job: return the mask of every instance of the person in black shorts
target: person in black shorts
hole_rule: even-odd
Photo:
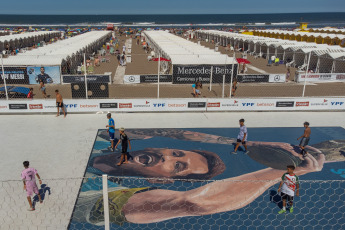
[[[56,117],[57,117],[61,114],[60,113],[59,109],[60,107],[63,112],[65,118],[66,117],[66,113],[64,108],[63,99],[60,93],[59,94],[59,90],[55,90],[56,95],[56,99],[57,113]]]
[[[120,162],[118,164],[119,167],[122,163],[127,164],[128,162],[128,146],[130,150],[131,148],[131,146],[130,141],[128,137],[125,133],[125,130],[122,126],[119,130],[120,134],[120,138],[118,142],[115,147],[115,150],[120,143],[121,142],[122,149],[121,154],[122,152]],[[123,161],[124,159],[124,163]]]

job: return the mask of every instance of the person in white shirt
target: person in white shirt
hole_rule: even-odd
[[[231,153],[236,154],[237,154],[237,151],[241,142],[244,147],[245,149],[245,154],[247,154],[250,152],[247,150],[247,146],[246,143],[248,134],[247,133],[247,129],[245,125],[244,124],[245,119],[240,119],[239,121],[240,127],[240,131],[237,137],[237,143],[235,148],[233,152]]]
[[[296,190],[296,196],[299,196],[299,180],[298,176],[294,174],[295,166],[291,165],[287,165],[287,173],[283,173],[282,180],[280,184],[278,189],[278,193],[281,193],[281,197],[283,201],[283,208],[277,213],[281,214],[286,212],[286,206],[287,202],[289,202],[290,208],[290,213],[294,212],[293,211],[293,201]]]
[[[127,46],[123,45],[123,52],[126,52],[126,47]]]

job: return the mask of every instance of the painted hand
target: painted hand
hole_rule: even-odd
[[[318,155],[314,157],[313,155],[309,154],[306,155],[303,162],[296,168],[296,173],[301,175],[302,174],[313,172],[321,171],[325,162],[325,156],[323,153],[319,153]]]

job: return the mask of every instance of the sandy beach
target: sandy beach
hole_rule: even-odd
[[[124,84],[123,79],[123,75],[157,74],[158,68],[158,63],[147,59],[148,55],[141,46],[136,44],[136,39],[133,37],[132,42],[131,56],[132,62],[123,67],[119,66],[116,56],[108,54],[105,56],[110,60],[107,62],[101,62],[99,66],[95,66],[92,74],[103,74],[111,71],[112,84],[109,84],[109,98],[157,98],[157,83]],[[238,83],[238,88],[236,94],[236,98],[257,97],[301,97],[303,89],[303,84],[293,82],[295,70],[295,68],[291,68],[291,74],[289,83]],[[305,96],[316,96],[320,97],[331,96],[345,96],[345,83],[306,83],[306,89]],[[286,74],[286,65],[272,66],[267,66],[267,60],[263,58],[256,58],[248,54],[247,58],[251,63],[247,68],[248,70],[246,74],[260,74],[264,73],[271,74]],[[160,83],[160,98],[188,98],[192,97],[192,88],[191,84],[184,84]],[[65,99],[72,98],[71,88],[71,84],[56,84],[52,85],[46,84],[46,92],[51,98],[56,96],[54,92],[57,88]],[[204,84],[202,91],[202,97],[206,97],[213,98],[222,97],[222,84],[212,84],[212,91],[209,84]],[[132,37],[116,33],[119,43],[119,50],[122,50],[122,46]],[[32,87],[34,90],[34,98],[44,98],[37,85],[19,85],[17,86]],[[219,52],[233,58],[233,51],[226,51],[225,47],[219,46]],[[214,49],[216,45],[201,41],[201,45],[210,49]],[[224,86],[224,97],[229,97],[229,83]],[[242,53],[236,52],[236,58],[242,58]],[[190,42],[198,42],[195,38]],[[117,70],[122,70],[120,71],[116,74]]]

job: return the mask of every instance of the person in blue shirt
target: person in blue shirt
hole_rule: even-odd
[[[108,125],[106,125],[106,128],[108,128],[107,133],[108,131],[110,139],[111,144],[112,145],[108,147],[112,150],[110,151],[114,151],[114,142],[115,128],[115,124],[114,119],[111,118],[111,113],[108,113],[107,115],[108,121]]]

